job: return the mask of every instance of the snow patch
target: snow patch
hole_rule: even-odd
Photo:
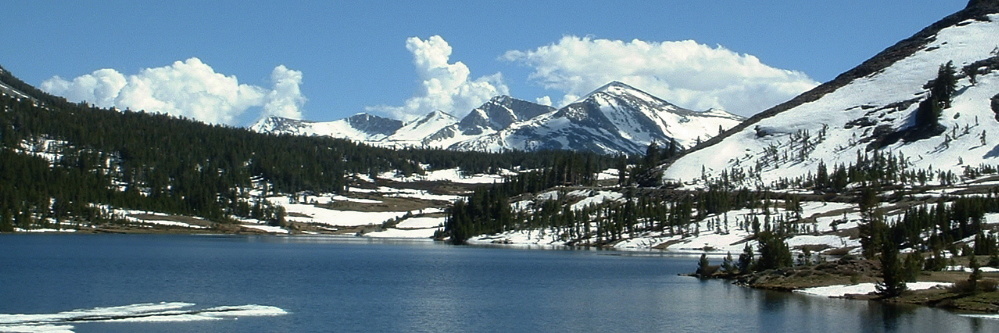
[[[807,295],[830,297],[844,297],[848,294],[867,294],[876,292],[876,283],[860,283],[853,285],[837,285],[817,287],[794,290],[795,293],[799,293]],[[947,288],[953,286],[953,283],[935,282],[909,282],[905,284],[909,290],[921,290],[935,288]]]

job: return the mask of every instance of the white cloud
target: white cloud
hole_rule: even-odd
[[[402,106],[379,106],[367,107],[366,110],[386,113],[394,117],[406,120],[414,119],[436,110],[444,111],[460,117],[495,96],[509,94],[507,86],[502,82],[501,73],[481,77],[473,80],[469,78],[470,69],[462,62],[449,63],[452,47],[442,37],[434,35],[426,40],[415,37],[407,38],[406,47],[412,54],[415,67],[421,81],[421,90],[414,96],[406,100]]]
[[[586,37],[566,36],[556,43],[525,51],[512,50],[505,53],[503,59],[525,64],[534,68],[530,78],[538,81],[546,88],[564,92],[563,105],[611,81],[622,81],[678,105],[695,110],[719,108],[735,113],[748,116],[785,101],[819,84],[801,72],[774,68],[764,64],[755,56],[733,52],[720,46],[712,47],[689,40],[683,41],[650,42],[635,40],[629,42]]]
[[[546,96],[548,95],[542,97],[536,98],[536,103],[541,105],[550,106],[552,105],[552,101],[550,97],[550,96]]]
[[[51,93],[56,92],[60,95],[72,101],[81,101],[85,100],[96,105],[105,106],[111,106],[121,90],[127,83],[125,76],[112,69],[101,69],[89,74],[80,76],[70,81],[65,80],[57,76],[42,83],[41,88],[46,91]]]
[[[280,65],[272,71],[271,79],[274,85],[274,89],[269,92],[265,106],[264,104],[263,116],[277,116],[296,119],[301,119],[301,111],[306,99],[301,93],[300,88],[302,81],[302,72],[289,69],[283,65]]]
[[[43,82],[41,88],[50,93],[63,96],[72,101],[86,101],[98,106],[166,113],[191,118],[208,123],[236,125],[237,117],[250,108],[263,108],[263,115],[277,115],[297,118],[301,116],[300,110],[305,100],[299,89],[302,73],[279,65],[273,72],[274,89],[270,90],[257,86],[239,83],[236,77],[218,73],[198,58],[191,58],[184,61],[177,61],[168,66],[142,69],[138,74],[125,76],[113,69],[103,69],[67,81],[57,76]]]

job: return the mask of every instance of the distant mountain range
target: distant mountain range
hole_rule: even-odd
[[[266,118],[253,125],[250,129],[262,133],[336,137],[357,141],[372,145],[397,148],[410,147],[493,152],[509,150],[533,151],[546,150],[570,150],[595,152],[605,154],[642,154],[651,142],[662,144],[674,143],[683,148],[690,148],[700,141],[708,139],[740,123],[744,118],[721,110],[693,111],[684,109],[623,83],[612,82],[587,95],[578,101],[559,109],[505,96],[495,97],[461,119],[441,111],[435,111],[417,120],[406,123],[397,120],[366,114],[361,114],[330,122],[314,122],[275,117]]]

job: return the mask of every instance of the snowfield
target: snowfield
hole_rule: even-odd
[[[780,178],[793,178],[813,172],[821,160],[828,166],[847,165],[854,161],[858,152],[865,152],[867,144],[863,139],[871,136],[874,126],[851,125],[855,120],[864,119],[895,129],[907,128],[913,124],[912,115],[927,92],[923,85],[937,76],[938,67],[952,61],[958,72],[957,90],[950,108],[944,109],[939,122],[947,129],[944,134],[908,143],[900,141],[882,150],[906,156],[911,167],[920,169],[949,170],[959,175],[965,166],[977,166],[983,163],[996,164],[999,160],[999,125],[990,107],[990,98],[999,92],[999,70],[978,76],[975,83],[961,73],[961,67],[976,61],[996,56],[999,32],[999,14],[992,14],[989,21],[969,20],[939,31],[934,40],[920,50],[882,70],[849,83],[812,102],[802,104],[751,125],[715,144],[682,157],[664,171],[664,180],[680,181],[696,188],[703,169],[708,175],[717,175],[723,170],[735,168],[750,169],[759,167],[761,184],[768,185]],[[798,144],[792,144],[792,136],[800,131],[808,131],[813,149],[804,160],[794,159],[778,163],[767,159],[766,149],[794,153],[803,148]]]
[[[394,172],[386,172],[379,175],[380,178],[392,180],[398,182],[431,181],[447,181],[456,183],[473,184],[491,184],[503,182],[504,176],[515,175],[517,173],[507,170],[501,170],[499,174],[477,174],[468,176],[462,175],[459,168],[427,171],[425,175],[419,175],[415,174],[408,177],[399,176]]]
[[[283,196],[267,197],[267,200],[273,204],[281,206],[285,208],[287,213],[286,220],[295,222],[317,224],[322,224],[332,226],[360,226],[376,224],[380,224],[388,220],[404,216],[408,213],[413,214],[418,213],[418,211],[381,212],[367,212],[340,210],[321,208],[311,204],[289,203],[287,197]]]

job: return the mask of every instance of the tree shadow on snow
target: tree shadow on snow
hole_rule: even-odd
[[[988,158],[999,157],[999,145],[996,145],[993,149],[984,155],[984,158]]]

